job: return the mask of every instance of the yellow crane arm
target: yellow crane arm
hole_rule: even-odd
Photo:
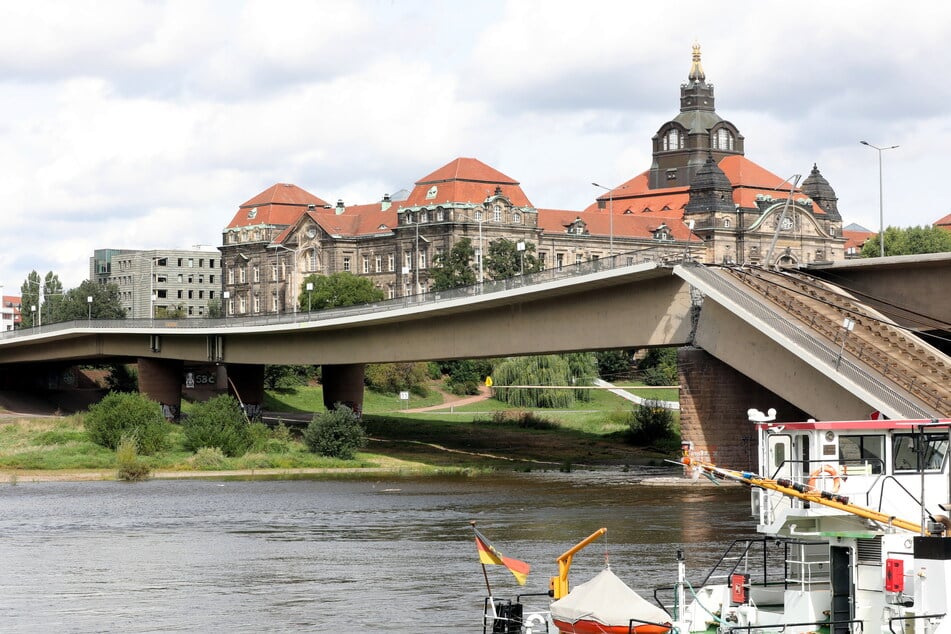
[[[556,559],[559,572],[558,576],[551,577],[550,584],[550,590],[551,596],[555,599],[559,599],[567,594],[569,590],[568,576],[574,555],[598,538],[607,532],[607,528],[602,527],[577,544]]]

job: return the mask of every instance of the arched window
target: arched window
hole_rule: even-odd
[[[727,128],[720,128],[714,133],[713,145],[715,149],[732,151],[734,148],[734,136]]]
[[[723,221],[723,228],[727,229],[731,227],[731,222],[729,218],[724,218]]]
[[[682,137],[678,129],[674,128],[669,130],[664,137],[663,150],[673,150],[682,149]]]
[[[502,222],[502,206],[499,204],[495,204],[493,208],[493,220],[496,222]]]

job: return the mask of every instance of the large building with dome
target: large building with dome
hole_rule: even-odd
[[[431,285],[429,270],[458,241],[468,237],[475,249],[473,267],[482,272],[482,258],[491,243],[502,238],[530,244],[546,269],[617,256],[625,263],[647,259],[670,261],[686,258],[711,263],[799,266],[844,259],[844,241],[835,192],[815,164],[805,179],[780,177],[745,157],[745,139],[736,125],[716,113],[713,84],[707,83],[699,46],[695,44],[686,83],[681,84],[679,114],[661,125],[651,139],[652,164],[616,188],[606,191],[583,210],[536,208],[520,182],[475,158],[457,158],[418,180],[410,190],[369,204],[331,203],[292,184],[278,183],[243,203],[223,231],[221,258],[224,307],[228,315],[281,313],[296,310],[301,283],[309,275],[345,271],[370,278],[389,298],[426,293]]]

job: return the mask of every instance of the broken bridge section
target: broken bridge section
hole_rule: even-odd
[[[912,333],[835,286],[798,271],[774,271],[749,267],[677,266],[675,273],[703,295],[692,343],[723,365],[706,362],[695,353],[686,365],[682,350],[682,428],[685,437],[713,455],[730,445],[729,458],[740,459],[741,439],[750,432],[745,412],[748,407],[777,408],[779,420],[801,420],[803,414],[823,420],[851,420],[868,418],[875,410],[890,418],[924,419],[951,416],[951,359]],[[726,395],[737,402],[732,408],[723,404]],[[704,366],[701,373],[689,366]],[[776,403],[766,402],[772,393]]]

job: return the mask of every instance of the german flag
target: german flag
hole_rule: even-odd
[[[473,527],[475,534],[475,540],[479,554],[480,561],[483,565],[487,564],[496,565],[504,565],[515,577],[519,585],[525,585],[530,568],[530,565],[522,561],[504,556],[501,552],[490,543],[488,539]]]

